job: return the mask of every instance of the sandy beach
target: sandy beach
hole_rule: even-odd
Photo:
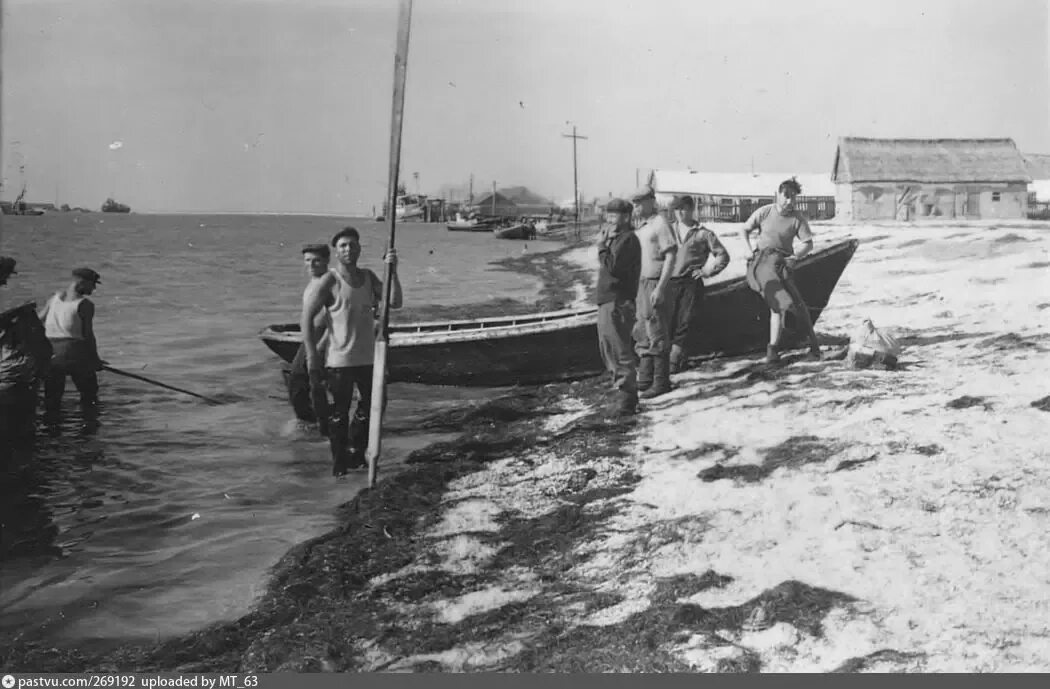
[[[904,348],[899,371],[852,370],[840,359],[765,367],[758,356],[694,361],[691,370],[673,377],[674,391],[647,404],[636,418],[616,423],[604,419],[605,379],[519,390],[499,400],[431,419],[433,429],[463,431],[460,439],[415,452],[406,468],[344,507],[341,528],[294,549],[277,565],[269,591],[257,609],[239,620],[149,648],[127,648],[101,657],[14,643],[4,669],[238,671],[846,671],[1001,672],[1050,670],[1050,469],[1044,439],[1050,404],[1050,224],[1031,222],[964,224],[857,226],[815,225],[818,246],[852,235],[862,242],[816,327],[833,352],[865,317],[898,337]],[[592,246],[559,253],[547,266],[573,278],[563,289],[584,301],[595,260]],[[744,252],[733,225],[714,225],[733,257],[725,278],[742,274]]]

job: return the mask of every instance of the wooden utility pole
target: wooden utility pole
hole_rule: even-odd
[[[573,133],[570,135],[566,134],[562,137],[573,139],[573,159],[574,181],[574,224],[576,236],[578,240],[580,235],[579,220],[579,205],[580,205],[578,188],[577,147],[577,140],[589,138],[577,134],[577,128],[573,124]]]

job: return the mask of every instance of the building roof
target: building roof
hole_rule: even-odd
[[[826,173],[795,174],[791,173],[715,173],[686,170],[653,170],[651,185],[658,194],[679,194],[750,197],[771,197],[775,195],[781,182],[792,177],[796,178],[802,186],[802,195],[810,197],[819,196],[835,196],[834,184]]]
[[[841,137],[838,142],[831,179],[837,183],[875,182],[963,183],[978,182],[1029,182],[1031,178],[1024,159],[1012,139],[881,139],[850,137]]]

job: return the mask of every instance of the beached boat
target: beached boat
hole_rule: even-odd
[[[473,219],[471,220],[450,221],[446,223],[446,228],[450,231],[461,231],[488,232],[493,229],[493,221]]]
[[[500,227],[493,229],[493,233],[497,238],[506,239],[529,239],[535,235],[535,229],[528,224],[524,223],[518,223],[505,227]]]
[[[598,348],[595,307],[534,314],[469,320],[390,324],[388,372],[390,382],[478,386],[494,386],[541,383],[585,377],[604,371]],[[709,286],[698,312],[702,325],[687,346],[688,355],[739,355],[766,349],[769,314],[766,305],[742,277]],[[847,240],[800,259],[795,271],[796,281],[816,323],[858,245],[857,240]],[[272,325],[259,334],[264,343],[287,363],[293,359],[301,342],[298,324]],[[798,342],[791,315],[785,324],[785,347]]]

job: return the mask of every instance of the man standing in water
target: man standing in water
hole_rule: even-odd
[[[98,384],[96,372],[106,363],[99,358],[93,324],[95,309],[93,302],[88,298],[95,290],[100,281],[100,274],[89,268],[77,268],[72,271],[73,281],[66,289],[53,295],[45,305],[39,315],[44,324],[46,335],[54,350],[50,371],[45,380],[45,409],[50,415],[58,414],[67,376],[72,379],[80,395],[80,403],[85,414],[92,413],[98,408]]]
[[[30,302],[0,312],[0,451],[5,452],[10,448],[10,441],[33,436],[40,378],[45,374],[52,355],[52,349],[45,335],[44,328],[37,316],[35,303]],[[11,275],[16,274],[16,259],[0,255],[0,286],[6,286]],[[6,459],[0,454],[0,469]]]
[[[634,335],[636,352],[640,358],[638,373],[638,386],[641,398],[648,399],[670,392],[670,349],[668,285],[674,268],[678,246],[673,233],[665,218],[656,211],[655,193],[651,186],[645,184],[632,197],[633,209],[643,223],[636,231],[641,249],[641,272],[636,302],[637,318]]]
[[[793,178],[779,184],[775,203],[759,207],[746,222],[741,231],[743,239],[753,254],[748,261],[747,280],[750,287],[763,296],[771,311],[769,337],[766,360],[769,364],[779,361],[779,350],[786,312],[792,311],[810,344],[809,359],[820,360],[821,353],[808,308],[794,281],[792,271],[797,261],[812,251],[813,236],[805,215],[794,208],[795,199],[801,192],[801,185]],[[750,235],[757,229],[760,234],[753,249]],[[799,251],[793,250],[796,237],[801,243]]]
[[[382,297],[382,280],[371,271],[360,268],[357,263],[361,253],[360,234],[354,227],[346,227],[330,240],[338,260],[336,267],[308,285],[300,322],[311,387],[326,384],[333,401],[329,432],[334,476],[343,476],[350,470],[365,467],[364,452],[368,443],[368,436],[376,329],[375,316]],[[389,265],[393,281],[389,308],[397,309],[402,307],[402,288],[396,273],[397,255],[394,249],[383,258]],[[319,351],[314,324],[318,314],[326,314],[328,344],[323,356]],[[351,425],[350,410],[355,386],[360,395]]]
[[[714,232],[699,224],[694,218],[695,202],[691,196],[681,195],[673,198],[670,207],[676,219],[672,226],[678,246],[673,274],[669,284],[670,335],[671,339],[670,360],[671,373],[680,372],[686,363],[686,344],[693,326],[693,314],[704,296],[704,279],[713,277],[725,269],[730,259],[729,254]],[[715,259],[708,268],[706,264],[711,256]]]
[[[597,323],[600,351],[607,370],[612,374],[617,400],[614,413],[619,415],[636,413],[638,401],[635,353],[633,349],[632,333],[636,320],[635,302],[639,282],[641,247],[631,225],[632,205],[623,199],[611,199],[606,206],[606,217],[608,224],[597,236],[599,267],[595,295],[598,308]]]
[[[305,345],[301,345],[291,364],[288,381],[289,400],[298,418],[305,422],[317,422],[318,428],[322,435],[328,436],[328,406],[327,394],[323,385],[311,385],[307,366]],[[310,280],[303,292],[304,305],[313,284],[325,276],[329,271],[330,250],[327,244],[309,244],[302,247],[303,261]],[[314,321],[315,332],[313,337],[320,351],[326,346],[326,314],[322,311]]]

